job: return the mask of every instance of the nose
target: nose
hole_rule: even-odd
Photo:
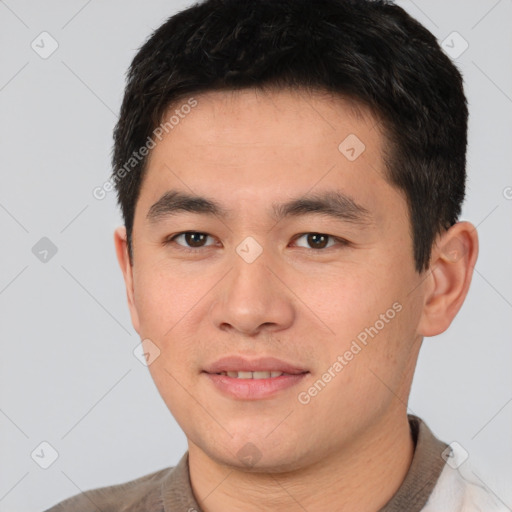
[[[255,336],[262,331],[271,332],[277,332],[288,328],[293,323],[295,316],[295,308],[292,300],[293,294],[277,276],[282,272],[262,254],[255,262],[248,263],[235,254],[233,261],[233,268],[221,282],[210,310],[211,317],[216,327],[222,330],[235,332],[250,336]]]

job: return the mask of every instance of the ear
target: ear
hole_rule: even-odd
[[[418,328],[418,333],[423,336],[435,336],[445,331],[449,326],[461,307],[466,297],[471,281],[478,254],[478,237],[476,229],[471,223],[464,221],[453,225],[437,239],[432,249],[430,266],[425,281],[425,296],[422,314]]]
[[[133,267],[129,256],[127,239],[125,226],[121,226],[114,231],[114,240],[117,257],[124,278],[126,289],[127,299],[131,317],[133,327],[140,335],[139,328],[139,318],[135,303],[134,293]]]

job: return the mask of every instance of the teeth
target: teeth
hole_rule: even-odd
[[[271,376],[271,372],[267,371],[258,371],[256,372],[252,372],[253,378],[254,379],[263,379],[270,378]]]
[[[220,375],[225,375],[232,378],[247,379],[264,379],[278,377],[284,374],[283,372],[279,371],[257,371],[253,372],[243,371],[230,371],[226,372],[221,372]]]

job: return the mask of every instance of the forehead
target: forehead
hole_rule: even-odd
[[[361,138],[372,136],[372,145],[379,142],[380,132],[374,129],[378,124],[375,116],[364,106],[350,99],[324,91],[308,91],[301,89],[264,90],[256,88],[238,90],[213,91],[194,96],[197,104],[187,115],[182,116],[178,124],[171,131],[180,138],[179,142],[194,145],[230,146],[244,149],[248,146],[278,146],[284,149],[288,147],[306,146],[310,148],[321,143],[328,144],[348,130],[358,131]],[[186,104],[188,99],[184,98],[169,107],[163,122]]]
[[[372,205],[379,196],[384,200],[386,195],[399,193],[384,179],[385,170],[383,154],[384,140],[376,118],[365,108],[347,99],[324,92],[308,92],[300,90],[265,91],[258,89],[245,89],[237,91],[216,91],[195,95],[196,107],[184,110],[179,119],[150,152],[140,200],[147,200],[146,209],[167,190],[176,188],[199,195],[223,197],[232,204],[257,205],[307,193],[335,189],[357,198],[358,202]],[[170,106],[167,116],[172,115],[188,102],[187,98]]]

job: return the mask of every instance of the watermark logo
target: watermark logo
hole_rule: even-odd
[[[467,252],[467,248],[466,246],[459,237],[457,237],[452,239],[446,244],[442,247],[442,253],[446,258],[449,262],[455,263],[465,256]]]
[[[35,53],[37,53],[42,59],[46,60],[58,49],[59,45],[57,41],[47,32],[43,30],[31,43],[31,47]]]
[[[54,257],[58,250],[57,246],[47,237],[42,237],[32,248],[32,253],[43,263],[47,263]]]
[[[245,465],[249,467],[253,467],[262,459],[262,454],[260,450],[252,443],[248,441],[237,453],[237,458]]]
[[[47,469],[56,461],[59,456],[57,451],[48,441],[43,441],[33,450],[31,454],[31,458],[43,469]]]
[[[468,49],[469,43],[463,37],[460,33],[455,31],[451,33],[442,41],[441,46],[444,51],[448,55],[453,59],[457,59]]]
[[[441,454],[441,456],[448,466],[449,466],[453,469],[457,469],[468,459],[469,455],[468,453],[458,442],[454,441],[447,446],[445,450]]]
[[[365,151],[366,147],[364,143],[354,134],[350,134],[339,144],[338,149],[349,161],[353,162]]]
[[[137,345],[133,351],[134,355],[140,363],[147,367],[151,365],[160,355],[161,352],[159,348],[153,341],[148,338],[141,340],[141,343]]]
[[[236,251],[239,256],[247,263],[252,263],[262,254],[263,250],[262,246],[252,237],[248,236],[236,247]]]

